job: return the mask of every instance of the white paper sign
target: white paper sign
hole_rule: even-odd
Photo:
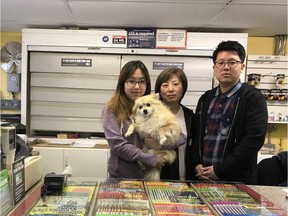
[[[184,49],[186,48],[187,32],[186,30],[182,30],[164,29],[157,29],[156,36],[156,48],[173,48]]]

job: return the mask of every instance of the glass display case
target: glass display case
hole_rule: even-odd
[[[89,216],[91,215],[104,216],[114,215],[145,216],[155,215],[160,216],[165,215],[169,216],[178,215],[269,215],[287,215],[287,211],[279,207],[248,186],[240,183],[216,182],[218,183],[183,181],[150,181],[119,179],[95,180],[81,179],[69,179],[64,183],[61,191],[50,194],[43,195],[43,182],[36,185],[30,193],[25,198],[9,215],[44,215],[78,215]]]

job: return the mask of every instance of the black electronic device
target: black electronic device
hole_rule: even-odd
[[[58,193],[61,193],[66,183],[67,179],[67,175],[63,174],[62,174],[49,173],[45,175],[44,180],[44,184],[41,189],[41,197],[43,198],[47,195],[54,195]]]

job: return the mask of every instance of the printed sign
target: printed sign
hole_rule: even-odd
[[[157,29],[156,40],[156,48],[173,48],[184,49],[186,48],[187,32],[186,30],[179,30],[161,29]]]
[[[17,204],[25,195],[25,169],[24,157],[21,158],[13,163],[12,166],[12,172],[13,186],[14,200],[14,204]]]
[[[126,37],[124,36],[113,36],[112,41],[113,44],[125,44],[126,42]]]
[[[127,47],[130,48],[155,48],[156,44],[156,29],[128,29],[127,32]]]
[[[61,61],[61,66],[65,66],[82,67],[91,67],[92,65],[92,59],[76,59],[66,58],[62,58]]]
[[[153,70],[163,70],[167,68],[179,68],[183,70],[184,70],[184,63],[182,62],[153,62]]]

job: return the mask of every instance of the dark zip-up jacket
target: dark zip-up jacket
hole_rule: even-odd
[[[242,182],[246,184],[256,184],[256,176],[257,154],[264,143],[268,122],[267,123],[268,118],[267,107],[264,97],[259,90],[252,86],[243,83],[239,91],[237,102],[232,123],[230,129],[230,131],[225,144],[224,151],[223,162],[214,165],[213,168],[216,175],[222,181],[227,181]],[[203,153],[204,145],[204,135],[206,118],[208,109],[211,101],[214,98],[217,87],[208,91],[200,97],[196,110],[195,125],[197,128],[197,136],[192,143],[192,150],[193,172],[195,172],[195,168],[198,164],[202,164],[201,158]]]
[[[182,105],[181,106],[183,110],[186,125],[187,135],[186,149],[185,156],[185,160],[186,176],[186,180],[191,180],[193,176],[191,172],[191,169],[193,169],[192,164],[191,158],[192,152],[191,154],[192,140],[192,136],[193,130],[192,126],[194,121],[194,115],[195,115],[192,110]],[[160,178],[162,179],[173,180],[180,180],[179,171],[179,165],[178,148],[174,150],[177,152],[177,157],[173,164],[169,165],[166,164],[162,169]]]

